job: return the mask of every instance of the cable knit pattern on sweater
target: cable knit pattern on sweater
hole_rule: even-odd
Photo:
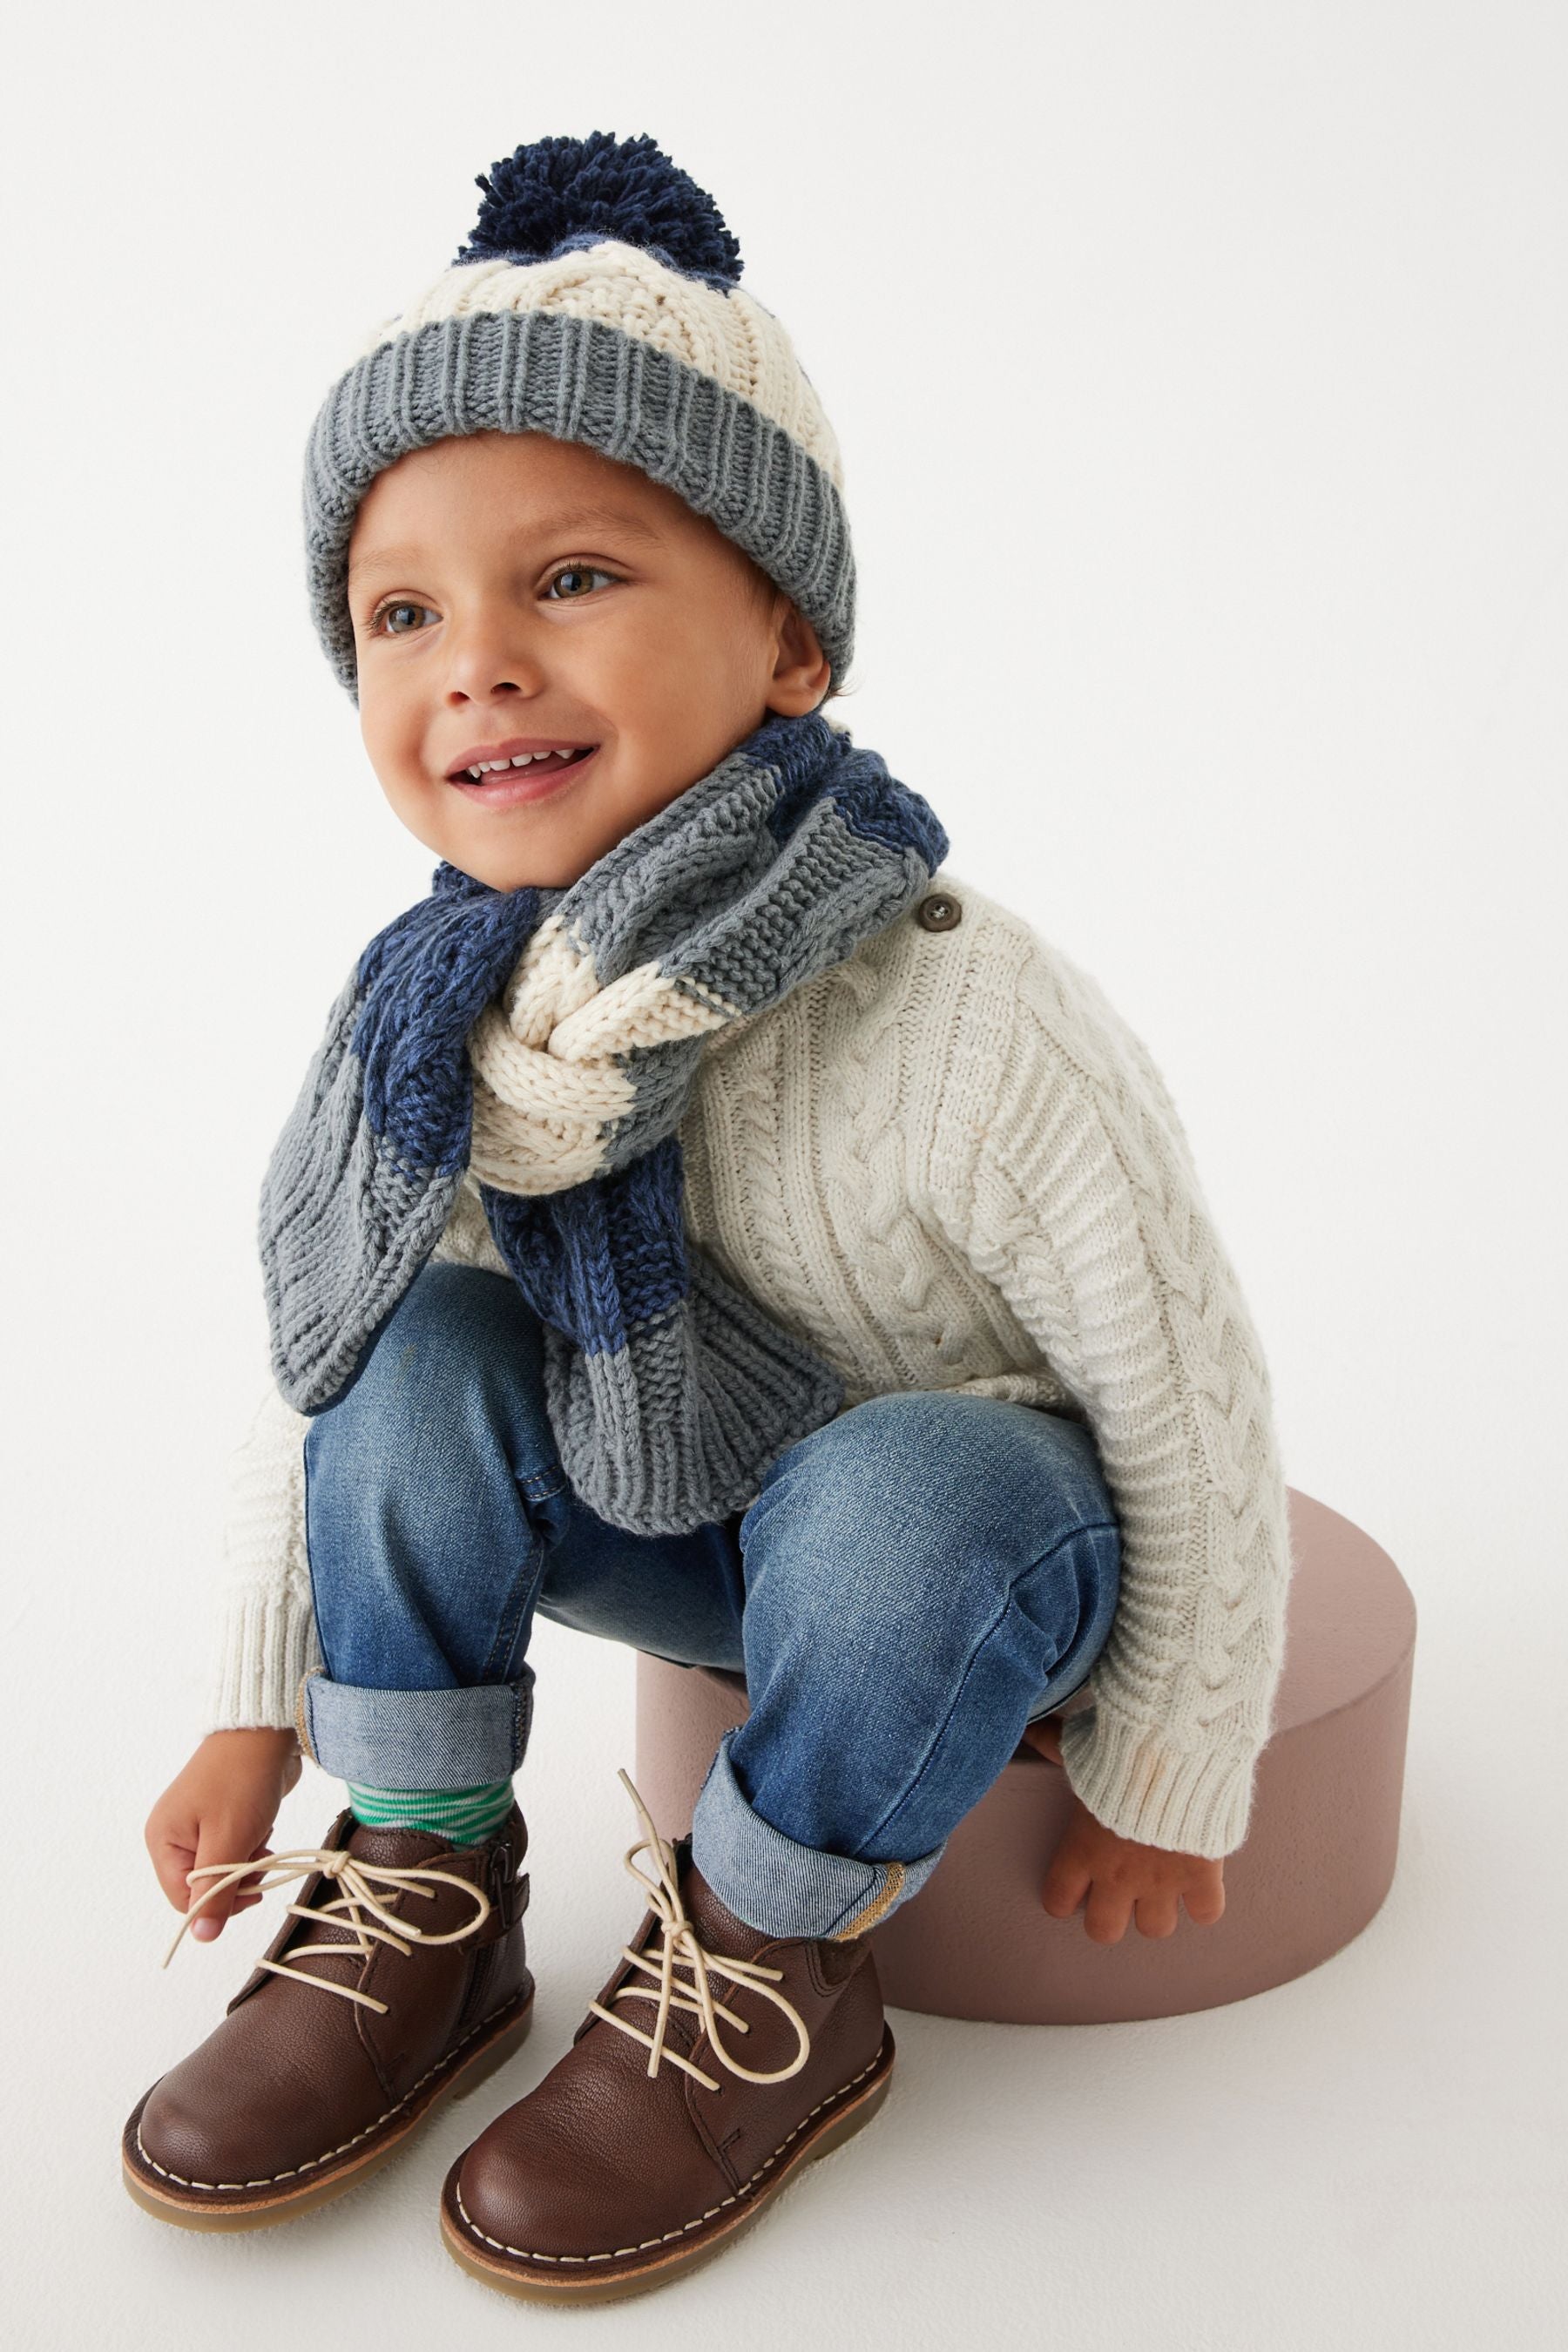
[[[1094,1433],[1122,1536],[1121,1598],[1084,1708],[1063,1725],[1064,1764],[1074,1789],[1095,1816],[1128,1838],[1216,1857],[1246,1836],[1256,1759],[1268,1737],[1283,1652],[1289,1558],[1287,1507],[1267,1366],[1235,1271],[1215,1232],[1184,1129],[1155,1063],[1094,980],[1017,916],[945,868],[932,878],[963,909],[954,929],[927,930],[911,911],[769,1010],[735,1022],[707,1047],[681,1128],[688,1228],[723,1272],[835,1367],[846,1383],[845,1411],[881,1392],[942,1389],[989,1394],[1084,1418]],[[298,1678],[316,1655],[303,1547],[302,1419],[269,1391],[235,1464],[226,1549],[235,1575],[210,1726],[291,1722]],[[504,1271],[471,1177],[459,1195],[435,1255]]]

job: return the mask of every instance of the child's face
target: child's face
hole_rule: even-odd
[[[453,866],[494,887],[569,886],[614,845],[710,770],[772,710],[798,716],[816,708],[829,686],[829,668],[812,627],[737,547],[675,495],[631,467],[543,436],[487,434],[442,441],[403,457],[375,478],[361,504],[351,542],[348,593],[357,650],[362,736],[392,808],[419,840]],[[465,769],[474,762],[561,745],[592,753],[565,765],[552,757],[470,782]]]

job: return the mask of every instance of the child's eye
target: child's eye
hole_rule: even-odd
[[[592,593],[592,583],[597,582],[614,582],[616,576],[602,569],[584,564],[570,564],[562,567],[552,577],[546,591],[547,594],[559,587],[564,587],[564,593],[553,601],[581,601],[584,596]]]
[[[424,615],[432,619],[437,617],[431,609],[411,600],[395,600],[378,607],[372,616],[369,626],[372,634],[398,635],[414,633],[417,626],[417,616]]]

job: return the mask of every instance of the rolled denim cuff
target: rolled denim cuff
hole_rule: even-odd
[[[925,1883],[943,1853],[946,1841],[923,1855],[904,1862],[861,1860],[805,1846],[758,1815],[743,1794],[728,1756],[733,1730],[721,1740],[693,1811],[691,1855],[704,1878],[731,1912],[758,1933],[777,1937],[850,1939],[879,1923]]]
[[[338,1778],[366,1785],[431,1792],[466,1789],[511,1777],[523,1759],[531,1720],[534,1672],[527,1664],[511,1682],[464,1687],[400,1691],[348,1685],[331,1680],[321,1667],[306,1675],[300,1684],[297,1722],[301,1746],[323,1770]]]

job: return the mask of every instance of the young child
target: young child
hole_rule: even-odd
[[[514,2295],[573,2303],[656,2286],[728,2244],[798,2170],[872,2118],[894,2063],[867,1933],[926,1882],[952,1833],[1026,1738],[1064,1766],[1074,1803],[1042,1900],[1101,1942],[1220,1916],[1223,1858],[1242,1842],[1283,1652],[1288,1525],[1266,1365],[1160,1072],[1095,982],[1021,919],[952,873],[934,810],[824,713],[851,656],[855,579],[835,436],[779,322],[741,289],[739,250],[711,201],[651,142],[546,138],[492,167],[474,235],[331,388],[310,437],[306,493],[310,595],[319,629],[395,814],[439,858],[429,894],[373,939],[345,982],[265,1178],[259,1223],[274,1378],[239,1462],[230,1541],[242,1570],[207,1737],[153,1811],[146,1834],[163,1886],[199,1938],[277,1883],[298,1897],[217,2030],[147,2092],[125,2127],[126,2182],[149,2211],[198,2229],[271,2222],[346,2189],[519,2044],[530,2021],[524,1826],[510,1788],[530,1737],[534,1613],[679,1661],[743,1672],[751,1712],[719,1745],[686,1837],[662,1839],[636,1792],[644,1916],[559,2063],[451,2166],[440,2221],[457,2260]],[[273,1856],[265,1843],[303,1748],[349,1794],[319,1849]]]

